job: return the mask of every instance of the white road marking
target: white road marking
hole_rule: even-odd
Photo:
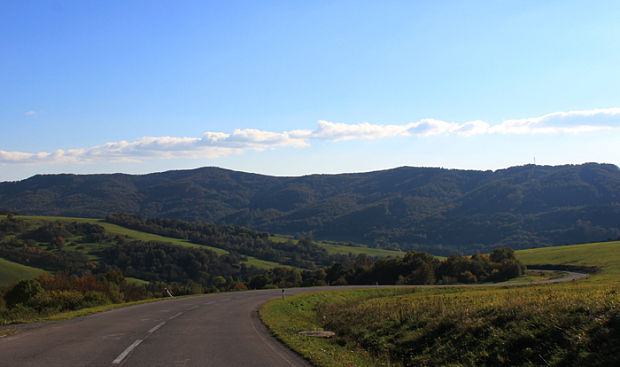
[[[158,324],[147,331],[147,334],[144,339],[139,339],[137,340],[123,351],[112,363],[113,364],[118,365],[122,363],[122,362],[131,352],[133,350],[140,345],[143,341],[145,339],[167,323],[163,321]],[[183,314],[183,312],[179,312],[168,319],[171,320]]]
[[[106,338],[113,338],[118,340],[119,339],[126,334],[122,333],[116,333],[118,334],[113,334],[105,335],[103,336],[104,340]]]
[[[169,320],[172,320],[182,315],[183,313],[184,312],[180,312],[170,317]]]
[[[151,334],[157,330],[161,327],[167,322],[164,321],[160,323],[154,327],[147,331],[149,332],[146,333]]]
[[[143,340],[139,339],[138,339],[121,353],[112,363],[113,364],[119,364],[126,358],[128,354],[140,344]]]

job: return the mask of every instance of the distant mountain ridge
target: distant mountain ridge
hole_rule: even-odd
[[[435,253],[486,251],[491,248],[505,245],[518,248],[620,238],[620,170],[616,165],[589,163],[581,165],[547,166],[526,165],[494,171],[484,171],[405,167],[364,173],[278,177],[247,173],[212,167],[139,175],[115,174],[85,175],[38,175],[22,181],[0,183],[0,208],[16,211],[22,214],[100,217],[119,212],[150,218],[158,217],[239,225],[270,232],[289,234],[305,233],[321,239],[358,241],[381,247],[424,250]]]

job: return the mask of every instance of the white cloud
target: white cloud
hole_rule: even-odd
[[[461,126],[459,124],[433,119],[427,118],[429,119],[423,119],[417,122],[409,124],[408,132],[413,135],[421,137],[426,137],[436,135],[440,135],[445,134],[454,133],[459,130]]]
[[[488,124],[482,121],[474,121],[461,124],[433,119],[422,119],[422,120],[403,125],[377,125],[366,122],[358,124],[349,124],[324,121],[318,121],[318,127],[314,131],[304,130],[290,132],[297,137],[304,139],[313,139],[320,140],[339,141],[357,139],[379,139],[403,136],[413,136],[424,137],[445,134],[457,134],[467,136],[488,130]]]
[[[335,123],[322,120],[318,122],[318,128],[311,132],[303,131],[297,131],[298,136],[309,139],[313,139],[335,141],[341,141],[355,139],[375,139],[406,135],[407,125],[375,125],[367,122],[356,124]]]
[[[237,129],[231,134],[227,134],[219,132],[209,132],[205,133],[201,141],[201,145],[208,146],[227,148],[250,149],[259,150],[281,146],[304,147],[309,145],[304,139],[293,135],[287,132],[278,133],[253,129],[247,129],[243,130]]]
[[[509,134],[539,134],[562,133],[577,133],[615,128],[620,127],[620,108],[608,108],[606,109],[599,109],[579,111],[557,112],[544,115],[539,117],[509,120],[507,120],[500,124],[493,127],[488,131],[492,133]]]
[[[36,114],[37,112],[33,110],[29,110],[25,112],[24,115],[27,116],[31,116]]]
[[[507,120],[495,125],[479,120],[457,123],[428,118],[402,125],[379,125],[366,122],[354,124],[324,121],[318,121],[316,129],[275,132],[252,129],[238,129],[229,134],[221,132],[207,132],[201,137],[146,137],[133,141],[111,142],[85,149],[57,150],[53,152],[41,152],[37,153],[0,151],[0,165],[70,164],[89,163],[102,161],[123,162],[137,162],[152,159],[195,158],[216,158],[249,150],[261,151],[281,147],[308,147],[312,141],[319,140],[335,142],[358,139],[383,139],[397,137],[413,137],[422,138],[441,135],[457,135],[467,137],[478,135],[536,134],[571,133],[575,134],[620,127],[620,108],[609,108],[580,111],[556,112],[537,117]]]
[[[90,163],[99,161],[122,162],[138,162],[150,159],[199,158],[215,158],[241,152],[247,149],[260,151],[283,146],[304,147],[309,145],[305,140],[289,136],[288,132],[278,133],[250,129],[245,130],[236,130],[231,134],[216,132],[206,132],[202,138],[181,137],[144,137],[135,141],[110,142],[100,146],[96,146],[86,149],[64,150],[58,150],[52,153],[43,152],[39,153],[9,152],[0,150],[0,165],[14,164],[30,165],[39,164],[58,163],[62,164],[71,163]]]

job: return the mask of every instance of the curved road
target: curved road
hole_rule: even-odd
[[[281,290],[261,290],[245,292],[214,294],[155,302],[118,309],[69,320],[27,326],[17,334],[0,338],[0,366],[70,367],[75,366],[206,366],[230,367],[271,366],[311,366],[307,362],[278,342],[262,324],[258,318],[257,311],[261,304],[281,296]],[[362,286],[303,288],[286,290],[287,295],[327,290],[351,288],[365,288]],[[582,278],[586,276],[578,273],[570,273],[566,278],[531,283],[548,283]]]

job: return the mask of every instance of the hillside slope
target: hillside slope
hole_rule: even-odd
[[[620,170],[615,165],[590,163],[582,165],[550,166],[523,166],[494,171],[475,171],[404,167],[388,170],[364,173],[294,177],[275,177],[232,171],[213,167],[142,175],[38,175],[22,181],[0,183],[0,208],[26,214],[101,217],[113,212],[133,213],[146,217],[162,217],[247,226],[254,229],[285,234],[312,233],[316,239],[349,240],[382,247],[425,250],[435,253],[487,251],[492,247],[507,245],[514,248],[615,239],[620,236]]]
[[[0,258],[0,287],[11,285],[21,280],[34,278],[42,274],[46,273],[44,270],[24,265]]]

